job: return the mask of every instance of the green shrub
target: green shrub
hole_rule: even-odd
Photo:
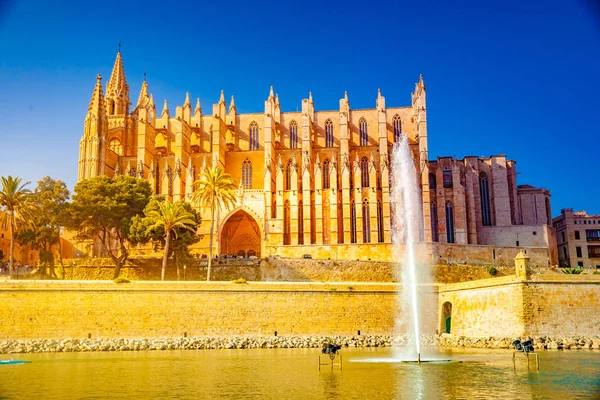
[[[240,278],[233,280],[232,279],[232,283],[239,284],[243,284],[247,283],[246,279],[245,279],[241,277]]]
[[[593,272],[593,275],[600,275],[600,271],[597,270]]]
[[[492,266],[488,268],[488,272],[490,275],[495,276],[497,273],[497,269],[494,267]]]
[[[113,282],[118,284],[125,283],[131,283],[131,281],[127,279],[122,277],[115,278]]]
[[[583,271],[583,269],[577,268],[565,268],[561,271],[565,274],[581,274]]]

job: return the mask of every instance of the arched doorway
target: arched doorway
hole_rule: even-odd
[[[452,304],[449,302],[445,302],[442,306],[442,328],[441,332],[444,333],[451,333],[452,311]]]
[[[261,236],[259,227],[256,221],[250,214],[243,210],[238,210],[227,219],[221,230],[221,235],[220,239],[221,247],[220,254],[240,256],[255,256],[260,257],[261,247]]]

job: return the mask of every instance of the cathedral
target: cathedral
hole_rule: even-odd
[[[417,171],[422,211],[421,242],[432,247],[450,244],[462,249],[471,246],[547,248],[550,259],[555,257],[555,234],[551,225],[550,194],[546,189],[517,184],[516,163],[502,155],[487,157],[428,157],[426,87],[421,76],[407,106],[388,107],[381,91],[377,91],[373,109],[352,109],[346,92],[339,101],[339,109],[316,111],[311,93],[303,100],[300,112],[282,112],[278,96],[271,87],[262,112],[238,114],[233,96],[228,105],[222,91],[219,101],[204,111],[198,98],[193,106],[188,93],[182,105],[170,109],[166,99],[159,114],[145,79],[136,102],[132,103],[120,51],[104,91],[99,74],[91,99],[80,144],[78,180],[95,176],[126,174],[147,180],[155,193],[172,201],[189,200],[194,183],[206,166],[218,166],[233,176],[240,190],[236,208],[218,216],[214,253],[264,257],[274,255],[297,257],[307,254],[319,258],[382,259],[391,258],[390,159],[392,147],[403,134],[407,136]],[[199,227],[200,242],[191,251],[197,254],[208,253],[209,222]],[[203,220],[210,221],[209,212],[204,211]]]

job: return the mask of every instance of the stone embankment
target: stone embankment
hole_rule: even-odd
[[[27,340],[12,340],[0,341],[0,354],[17,353],[68,352],[125,351],[163,350],[235,349],[270,348],[320,348],[325,342],[330,342],[347,347],[401,347],[407,345],[407,338],[382,335],[367,335],[365,336],[333,336],[329,337],[319,336],[308,337],[296,336],[234,337],[219,337],[203,338],[197,337],[183,338],[139,339],[71,339],[55,340],[49,339]],[[423,337],[423,345],[428,346],[509,349],[514,338],[478,338],[456,337],[446,334],[439,336]],[[553,337],[530,337],[521,339],[532,339],[535,349],[600,349],[600,337]]]

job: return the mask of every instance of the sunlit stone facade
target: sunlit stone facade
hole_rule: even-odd
[[[475,245],[555,247],[547,189],[517,187],[515,163],[504,156],[429,159],[425,84],[421,76],[407,106],[389,107],[379,90],[372,109],[351,109],[348,95],[344,93],[337,110],[316,111],[311,94],[302,101],[301,111],[284,113],[272,87],[261,112],[237,114],[234,98],[227,104],[223,93],[210,110],[203,110],[199,98],[193,106],[188,93],[183,103],[172,112],[165,99],[160,115],[144,79],[137,103],[131,103],[121,53],[118,53],[111,76],[104,92],[98,75],[80,143],[79,180],[99,175],[127,174],[148,180],[154,192],[174,201],[189,199],[194,183],[205,166],[220,166],[239,183],[239,202],[236,208],[219,216],[216,251],[224,254],[298,255],[335,248],[336,257],[376,257],[375,253],[391,255],[390,182],[390,156],[392,147],[402,133],[408,137],[421,187],[423,215],[421,241]],[[205,234],[197,249],[206,249],[208,242]],[[208,224],[204,224],[198,233],[208,233]]]

